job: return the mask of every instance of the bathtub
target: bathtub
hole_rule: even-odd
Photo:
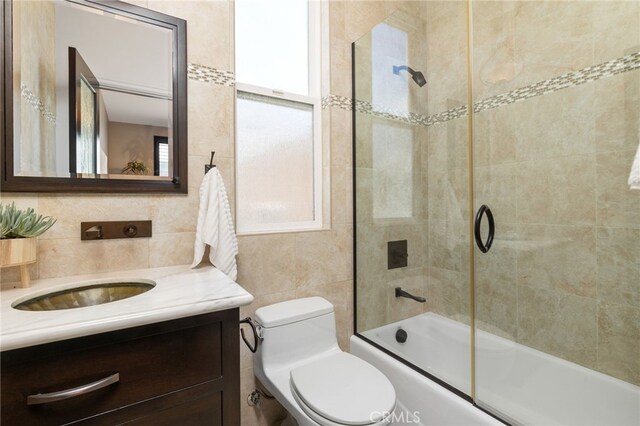
[[[537,425],[605,425],[640,426],[640,387],[628,383],[483,331],[476,333],[476,402],[510,422]],[[393,352],[465,393],[470,393],[469,326],[433,313],[427,313],[362,333],[364,337]],[[462,398],[394,359],[357,336],[351,336],[351,352],[374,365],[387,375],[396,387],[400,410],[408,413],[419,412],[420,425],[491,425],[502,424]],[[400,327],[408,333],[406,343],[397,343],[395,336]],[[418,424],[412,420],[403,424]]]

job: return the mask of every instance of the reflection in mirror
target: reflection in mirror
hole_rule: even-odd
[[[69,139],[70,160],[69,164],[71,173],[84,174],[95,174],[97,170],[97,144],[99,140],[99,114],[97,106],[98,102],[97,92],[99,85],[97,80],[84,60],[74,47],[69,47],[69,87],[70,115],[77,118],[70,122]]]
[[[171,29],[67,1],[17,1],[13,3],[14,165],[14,176],[70,177],[130,179],[140,174],[145,179],[170,179],[173,174],[173,37]],[[162,148],[158,148],[158,140],[163,140]]]
[[[161,136],[154,136],[154,174],[158,176],[167,176],[169,168],[169,157],[168,138]]]
[[[77,151],[75,157],[75,162],[78,173],[96,173],[96,142],[98,137],[97,128],[96,101],[96,95],[95,88],[83,78],[80,82],[79,103],[81,107],[78,116],[78,120],[80,123],[79,130],[74,138]],[[74,163],[70,163],[72,169]]]

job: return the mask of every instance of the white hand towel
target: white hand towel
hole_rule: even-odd
[[[235,281],[237,277],[236,255],[238,254],[238,245],[226,191],[222,177],[217,168],[213,167],[205,176],[199,190],[200,202],[194,250],[194,258],[191,268],[195,267],[201,262],[204,255],[206,245],[210,246],[209,260],[216,267]]]
[[[630,175],[628,180],[628,184],[631,190],[640,190],[640,144],[639,144],[631,169]]]

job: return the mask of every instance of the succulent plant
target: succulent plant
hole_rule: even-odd
[[[44,217],[41,215],[37,215],[33,208],[29,208],[25,211],[16,208],[15,203],[9,205],[0,204],[0,238],[4,239],[25,238],[30,238],[39,236],[49,229],[57,221],[49,216]]]

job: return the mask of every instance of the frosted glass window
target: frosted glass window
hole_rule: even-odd
[[[246,232],[272,230],[276,228],[264,225],[314,221],[314,170],[313,105],[247,93],[238,92],[237,107],[237,195],[238,199],[237,220],[239,232]]]
[[[380,111],[389,110],[400,112],[409,112],[409,81],[406,71],[401,71],[399,75],[393,73],[393,66],[408,65],[408,36],[406,32],[386,24],[379,24],[372,29],[372,102],[375,109]]]
[[[413,216],[413,152],[412,129],[397,125],[382,123],[373,123],[373,217],[378,219],[409,218]]]
[[[235,7],[236,77],[238,82],[303,95],[309,95],[309,34],[308,0],[236,0]]]

